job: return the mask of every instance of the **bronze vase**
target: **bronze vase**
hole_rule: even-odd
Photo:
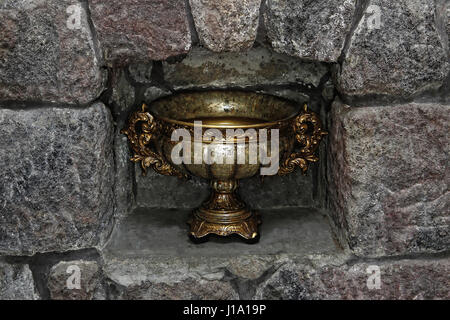
[[[258,235],[259,216],[242,201],[237,193],[240,179],[248,178],[257,174],[265,166],[260,153],[251,161],[255,149],[251,147],[259,143],[263,134],[270,142],[276,129],[278,142],[276,149],[266,144],[266,153],[279,159],[276,174],[283,175],[291,173],[298,167],[305,173],[310,163],[318,161],[315,151],[326,132],[322,128],[321,121],[316,114],[293,102],[267,95],[241,91],[230,90],[226,91],[210,91],[183,93],[160,99],[152,103],[148,109],[144,104],[141,110],[134,112],[130,117],[128,127],[121,131],[127,135],[134,153],[132,161],[141,163],[144,173],[149,166],[159,174],[188,178],[192,175],[210,180],[212,189],[210,197],[198,208],[194,210],[189,221],[191,235],[196,238],[201,238],[209,234],[216,234],[222,236],[237,234],[246,239],[255,239]],[[173,151],[176,146],[180,147],[180,141],[171,137],[177,129],[189,135],[189,142],[183,146],[191,146],[178,154],[186,161],[173,161]],[[223,159],[229,157],[227,162],[217,163],[196,158],[195,150]],[[234,130],[234,136],[227,135],[230,129]],[[201,120],[201,126],[195,123]],[[212,132],[213,138],[207,135]]]

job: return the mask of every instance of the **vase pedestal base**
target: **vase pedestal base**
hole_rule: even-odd
[[[221,213],[220,215],[213,213],[215,219],[206,219],[199,209],[195,209],[192,215],[188,222],[190,226],[190,235],[196,238],[201,238],[206,236],[209,234],[215,234],[221,236],[228,236],[232,234],[237,234],[246,239],[255,239],[259,235],[258,230],[258,226],[261,222],[259,217],[256,212],[252,211],[247,212],[241,216],[248,216],[247,218],[239,219],[239,221],[230,222],[226,220],[228,213],[225,214]],[[223,220],[220,222],[216,220]]]
[[[232,234],[237,234],[246,239],[250,240],[258,237],[258,226],[261,222],[258,214],[254,211],[249,209],[244,202],[240,200],[236,192],[238,183],[235,179],[228,181],[211,181],[212,193],[209,200],[205,201],[201,206],[193,211],[192,216],[187,223],[190,225],[190,235],[196,238],[201,238],[211,234],[215,234],[221,236],[228,236]]]

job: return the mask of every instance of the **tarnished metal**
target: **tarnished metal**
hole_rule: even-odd
[[[245,153],[245,160],[250,158],[250,143],[259,136],[236,135],[231,139],[227,138],[227,129],[266,129],[270,136],[270,129],[279,129],[279,157],[281,161],[277,174],[285,175],[294,171],[297,166],[306,174],[309,163],[319,161],[315,152],[323,136],[327,134],[323,129],[318,115],[289,101],[268,95],[239,91],[207,91],[201,92],[177,94],[152,103],[148,109],[144,104],[141,109],[130,116],[128,127],[121,131],[128,136],[134,155],[131,160],[140,163],[144,171],[150,167],[160,174],[187,178],[192,175],[211,180],[212,194],[199,208],[195,209],[189,221],[190,233],[193,237],[200,238],[212,233],[223,236],[235,233],[247,239],[255,239],[258,235],[258,225],[260,221],[258,215],[239,198],[237,191],[240,179],[248,178],[257,174],[262,165],[259,155],[255,163],[237,163],[237,155],[231,163],[208,163],[204,161],[195,164],[193,148],[189,163],[176,164],[171,158],[172,150],[178,142],[171,139],[173,131],[177,129],[184,129],[191,134],[191,144],[202,142],[202,154],[206,151],[225,157],[231,151]],[[224,139],[218,141],[204,138],[209,129],[215,129],[223,135]],[[196,137],[194,130],[194,121],[202,121],[200,137]],[[238,141],[244,141],[243,148],[238,149]]]

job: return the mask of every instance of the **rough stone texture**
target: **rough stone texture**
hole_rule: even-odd
[[[134,206],[135,202],[134,170],[134,164],[130,161],[131,155],[130,149],[128,145],[128,140],[126,136],[120,133],[121,128],[126,126],[124,122],[120,121],[114,135],[114,148],[115,170],[115,181],[114,188],[116,206],[115,215],[118,219],[118,221],[130,213],[133,206]]]
[[[369,6],[351,38],[349,47],[342,65],[342,69],[337,78],[339,90],[346,95],[352,96],[375,95],[389,95],[403,97],[407,97],[438,88],[442,85],[449,71],[448,53],[444,50],[448,41],[438,29],[436,22],[436,6],[434,0],[401,0],[397,1],[383,0],[371,0]],[[381,13],[381,23],[378,29],[374,23],[377,5]]]
[[[109,103],[115,120],[114,145],[115,172],[114,189],[116,204],[115,214],[119,221],[131,211],[131,207],[134,205],[135,199],[134,194],[135,190],[134,183],[134,164],[130,161],[131,155],[127,137],[119,132],[126,127],[127,120],[133,110],[136,97],[136,90],[128,81],[124,70],[120,69],[112,73],[111,87],[112,87]],[[136,78],[139,75],[135,74]],[[134,67],[130,66],[130,69]]]
[[[132,80],[137,83],[140,84],[151,84],[152,82],[151,76],[153,68],[153,64],[149,63],[145,64],[132,64],[128,67],[128,71]]]
[[[200,258],[204,257],[224,257],[229,258],[243,256],[270,256],[279,253],[286,253],[302,256],[319,253],[332,255],[336,250],[336,245],[332,238],[329,225],[324,213],[312,208],[297,208],[260,210],[263,222],[260,227],[262,236],[257,244],[250,245],[238,239],[227,238],[213,239],[207,243],[196,244],[189,240],[187,220],[191,210],[182,209],[160,209],[136,208],[114,232],[104,251],[111,255],[123,258],[137,258],[147,256],[163,256]]]
[[[208,265],[200,262],[201,261],[189,263],[182,259],[161,256],[148,259],[144,258],[126,259],[120,259],[112,257],[106,259],[104,269],[106,277],[110,280],[110,287],[114,287],[113,293],[110,299],[155,300],[168,299],[173,300],[186,299],[190,300],[231,299],[238,299],[238,295],[230,282],[226,280],[224,270],[208,270]]]
[[[111,81],[111,88],[112,86],[111,94],[109,100],[109,104],[111,107],[113,115],[118,119],[128,119],[129,116],[133,109],[136,97],[136,91],[135,87],[131,84],[127,78],[126,73],[123,69],[116,69],[112,72]]]
[[[323,99],[329,103],[330,103],[333,101],[336,94],[335,86],[331,80],[331,79],[325,83],[322,91],[322,95]]]
[[[327,73],[327,68],[319,63],[308,63],[302,62],[295,58],[272,52],[262,47],[258,47],[244,53],[224,53],[216,54],[200,48],[194,48],[185,59],[178,63],[171,64],[166,62],[163,63],[165,79],[175,89],[214,88],[221,88],[234,87],[243,88],[255,86],[292,84],[313,87],[318,86],[322,77]]]
[[[349,299],[450,299],[450,280],[448,276],[450,269],[448,253],[426,258],[410,259],[374,259],[370,261],[362,261],[339,247],[334,240],[327,220],[318,210],[304,209],[262,210],[263,221],[260,242],[250,245],[239,239],[212,238],[206,242],[195,244],[188,239],[186,221],[189,210],[159,210],[137,209],[115,231],[108,245],[102,252],[105,279],[109,284],[110,297],[116,299]],[[379,266],[381,289],[370,289],[367,284],[374,284],[367,270],[368,266]]]
[[[105,299],[105,291],[102,282],[103,280],[101,270],[96,261],[93,261],[76,260],[78,261],[65,261],[53,266],[48,277],[47,284],[50,294],[50,298],[56,300],[80,300]],[[80,277],[79,288],[77,288],[77,282],[74,280],[78,273]]]
[[[293,88],[282,88],[272,87],[268,87],[261,90],[254,90],[259,93],[274,95],[275,96],[284,98],[292,101],[297,102],[301,105],[308,104],[308,107],[311,107],[312,104],[311,97],[309,94],[297,89]]]
[[[343,239],[358,256],[400,255],[414,253],[443,251],[450,249],[450,203],[448,162],[450,149],[449,142],[450,106],[434,104],[412,104],[377,107],[351,108],[338,102],[333,103],[331,119],[329,159],[329,189],[332,208],[331,212],[335,223],[342,232]]]
[[[0,300],[38,300],[39,296],[35,288],[33,277],[28,265],[24,264],[10,264],[4,261],[0,257]]]
[[[200,43],[209,49],[216,52],[227,51],[239,51],[251,48],[255,40],[258,27],[259,17],[259,12],[261,0],[227,0],[223,1],[207,0],[189,0],[196,30],[199,37]]]
[[[12,255],[31,255],[36,252],[63,251],[95,246],[102,242],[111,229],[114,210],[113,188],[112,119],[109,111],[102,103],[97,103],[88,108],[76,109],[57,107],[44,107],[30,110],[12,109],[0,109],[0,175],[2,179],[0,186],[0,253]]]
[[[191,37],[187,19],[186,2],[182,0],[89,0],[89,5],[93,22],[106,60],[111,64],[122,65],[132,62],[167,59],[168,57],[185,53],[191,48]]]
[[[151,87],[147,87],[144,93],[144,98],[147,104],[159,98],[161,98],[167,96],[171,94],[171,91],[167,90],[167,89],[159,87],[160,86],[149,86]]]
[[[449,51],[450,49],[450,4],[447,0],[447,2],[445,2],[446,6],[446,9],[445,14],[443,20],[444,18],[444,24],[446,20],[446,22],[447,40],[448,38]],[[450,52],[449,53],[450,55]]]
[[[272,46],[277,52],[286,53],[290,55],[306,59],[328,62],[337,62],[338,59],[344,47],[346,35],[350,30],[356,7],[354,0],[320,0],[316,1],[298,0],[267,0],[264,18],[267,35]]]
[[[384,299],[388,300],[437,299],[442,299],[446,300],[450,298],[450,279],[448,275],[450,271],[450,258],[432,261],[428,260],[402,260],[389,262],[358,263],[351,265],[347,264],[338,266],[331,265],[317,266],[313,267],[303,264],[288,262],[281,267],[269,278],[258,287],[254,299],[312,300],[319,299],[349,299],[358,300],[362,299],[379,300]],[[374,272],[367,268],[371,266],[378,266],[380,271],[380,289],[373,287],[374,282],[369,278]]]
[[[84,6],[78,0],[51,0],[47,1],[37,0],[5,0],[0,3],[0,100],[11,100],[57,102],[76,104],[86,104],[97,98],[104,88],[104,79],[105,73],[100,69],[101,65],[100,57],[96,53],[96,45],[89,26]]]
[[[286,255],[306,257],[312,261],[319,259],[323,262],[345,260],[346,255],[336,248],[326,218],[317,211],[312,209],[267,210],[262,212],[263,220],[261,227],[262,236],[259,243],[249,245],[238,239],[227,238],[215,239],[199,244],[194,244],[189,240],[186,222],[189,210],[160,210],[138,209],[129,215],[114,232],[110,241],[102,253],[104,264],[104,273],[111,283],[112,297],[139,299],[147,298],[162,299],[232,299],[240,298],[249,299],[254,295],[255,287],[286,261]]]
[[[182,185],[181,183],[174,184],[176,180],[169,177],[158,175],[151,170],[146,177],[142,177],[142,172],[139,164],[130,161],[132,154],[127,136],[119,132],[127,126],[129,116],[141,106],[137,104],[139,90],[132,86],[123,69],[120,69],[113,73],[112,80],[112,90],[109,102],[116,120],[116,130],[114,138],[115,162],[115,169],[116,173],[115,182],[115,195],[117,204],[116,215],[120,220],[131,212],[131,208],[135,205],[137,196],[137,204],[152,207],[158,207],[162,206],[167,207],[177,207],[186,201],[190,201],[193,194],[189,191],[199,192],[188,183],[183,191],[178,193],[176,187]],[[137,66],[135,65],[128,68],[129,75],[135,82],[145,86],[149,86],[144,88],[143,101],[147,104],[156,99],[169,94],[171,92],[152,84],[150,76],[152,66],[142,64]],[[166,199],[169,194],[175,195],[175,200]]]
[[[450,58],[450,2],[446,0],[436,0],[436,26],[440,32],[444,45],[447,50],[447,54],[448,54]]]

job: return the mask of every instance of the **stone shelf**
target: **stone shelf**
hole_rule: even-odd
[[[154,209],[138,208],[124,220],[114,232],[110,241],[105,250],[105,254],[118,257],[168,256],[179,257],[229,257],[243,255],[266,255],[293,254],[297,256],[304,256],[312,254],[332,254],[338,251],[327,220],[323,213],[315,209],[307,208],[296,208],[269,210],[260,210],[264,222],[260,227],[261,237],[259,242],[252,244],[246,243],[238,237],[224,238],[212,236],[207,242],[199,243],[193,243],[188,236],[188,226],[186,222],[189,215],[189,210]]]
[[[178,210],[138,208],[123,221],[115,230],[107,246],[102,252],[104,276],[110,281],[114,299],[252,299],[258,293],[266,297],[272,289],[265,289],[264,283],[271,279],[279,267],[294,266],[304,269],[316,264],[344,263],[348,256],[335,244],[326,216],[316,209],[297,208],[270,210],[260,210],[264,222],[260,227],[261,236],[259,243],[249,244],[236,237],[227,238],[211,237],[209,241],[197,244],[192,242],[188,236],[188,227],[186,223],[190,210]],[[288,288],[285,283],[280,288]]]
[[[195,244],[189,240],[186,222],[189,210],[168,210],[139,208],[122,221],[114,231],[108,244],[101,252],[102,277],[107,284],[107,299],[413,299],[448,298],[448,286],[438,284],[448,282],[449,259],[445,256],[432,260],[424,258],[411,261],[406,258],[374,260],[370,261],[358,258],[341,249],[334,240],[325,212],[309,208],[298,208],[271,210],[262,210],[263,221],[260,242],[253,244],[246,243],[237,238],[212,238],[207,242]],[[373,268],[378,268],[381,276],[381,287],[377,289],[367,284]],[[85,268],[83,262],[78,262],[81,267]]]

